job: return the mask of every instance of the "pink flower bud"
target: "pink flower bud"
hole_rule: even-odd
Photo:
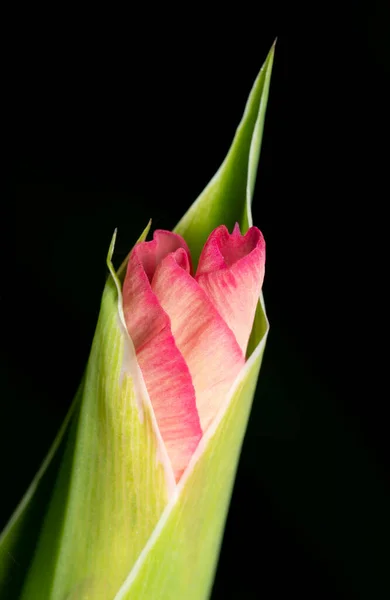
[[[123,307],[127,327],[135,347],[137,357],[177,481],[186,467],[195,449],[245,362],[245,353],[264,276],[265,242],[260,230],[253,226],[242,236],[237,223],[231,235],[223,224],[211,233],[202,251],[195,277],[192,271],[191,257],[187,244],[181,236],[168,231],[156,230],[152,241],[137,243],[130,255],[123,290]]]

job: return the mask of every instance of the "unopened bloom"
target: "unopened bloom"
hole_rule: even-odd
[[[156,230],[152,241],[137,243],[130,255],[123,290],[123,306],[126,323],[154,410],[159,428],[175,473],[176,481],[180,478],[201,438],[213,419],[229,389],[245,363],[245,354],[264,275],[265,249],[264,239],[258,228],[252,227],[242,236],[237,223],[231,235],[223,224],[211,233],[202,251],[195,275],[193,271],[190,252],[182,236],[168,231]]]

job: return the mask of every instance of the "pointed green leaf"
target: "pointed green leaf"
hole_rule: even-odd
[[[61,463],[69,465],[69,457],[74,439],[69,440],[73,422],[77,420],[81,401],[83,394],[84,378],[64,422],[40,468],[0,537],[0,597],[19,598],[25,574],[31,562],[37,540],[42,523],[45,509],[58,474],[59,467]],[[142,241],[146,238],[152,223],[150,221],[137,241]],[[111,260],[115,238],[114,236],[109,253],[109,267],[112,271]],[[56,486],[57,490],[61,487],[57,481]],[[63,473],[67,469],[62,467]],[[64,459],[65,448],[67,453]]]
[[[204,244],[210,232],[223,222],[231,231],[236,221],[240,223],[243,232],[252,225],[251,204],[255,184],[260,151],[274,55],[274,45],[273,45],[262,68],[257,77],[248,99],[243,117],[237,129],[235,137],[228,153],[220,168],[201,194],[176,226],[175,231],[185,238],[190,248],[194,264],[196,264]]]
[[[151,405],[135,356],[135,352],[124,322],[120,284],[110,262],[115,240],[114,234],[108,260],[111,276],[108,280],[103,295],[100,314],[86,373],[79,418],[74,422],[59,477],[22,596],[26,600],[91,596],[102,600],[113,597],[145,545],[175,487],[173,472],[160,436]]]
[[[25,573],[29,566],[42,521],[42,514],[56,479],[60,462],[63,454],[69,431],[69,426],[78,409],[82,394],[83,383],[82,383],[63,423],[47,455],[40,468],[0,537],[0,597],[18,598]]]

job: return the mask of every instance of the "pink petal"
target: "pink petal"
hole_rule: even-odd
[[[259,229],[252,226],[245,235],[241,234],[237,223],[231,235],[223,224],[214,230],[209,237],[201,254],[195,278],[212,302],[216,309],[233,332],[244,355],[245,354],[264,277],[265,257],[265,241]]]
[[[126,276],[123,287],[123,304],[125,320],[136,351],[137,357],[154,410],[161,434],[166,446],[177,481],[187,465],[202,435],[195,399],[195,393],[188,367],[176,344],[172,334],[170,320],[152,290],[150,283],[157,265],[167,254],[180,248],[185,257],[188,268],[190,259],[187,246],[182,238],[174,233],[156,230],[152,242],[143,242],[136,245],[130,255]]]
[[[191,266],[191,256],[187,245],[184,239],[179,235],[166,230],[155,230],[153,236],[153,241],[141,243],[136,246],[138,255],[150,282],[152,280],[156,267],[166,255],[180,248],[184,248]]]
[[[152,281],[152,288],[164,309],[170,318],[172,331],[176,344],[185,360],[190,372],[196,395],[196,402],[203,431],[205,431],[218,410],[238,373],[244,365],[245,358],[233,334],[206,294],[190,274],[190,268],[185,250],[179,249],[164,258],[157,268]]]

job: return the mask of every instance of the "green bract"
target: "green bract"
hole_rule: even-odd
[[[259,302],[249,345],[247,362],[215,420],[202,439],[177,487],[123,318],[121,299],[121,281],[124,265],[116,275],[111,262],[115,235],[108,256],[109,276],[104,290],[98,323],[86,372],[70,411],[45,461],[0,538],[0,590],[2,598],[30,600],[206,599],[210,592],[239,456],[266,341],[268,326],[262,297]],[[257,169],[274,52],[272,48],[256,80],[230,151],[218,172],[175,228],[186,240],[196,262],[209,233],[223,222],[230,230],[238,220],[244,233],[252,223],[251,202]],[[147,237],[149,225],[140,238]]]

